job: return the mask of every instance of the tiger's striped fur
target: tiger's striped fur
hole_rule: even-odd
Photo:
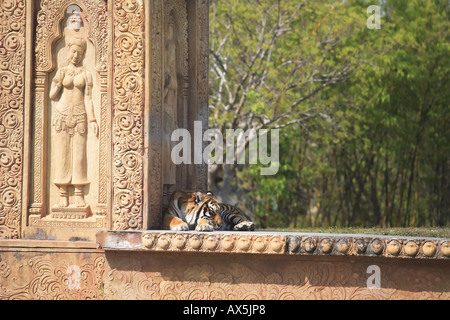
[[[249,217],[235,206],[229,204],[219,203],[220,211],[221,218],[223,223],[221,230],[247,231],[255,231],[255,226],[253,222]],[[213,197],[213,193],[210,190],[206,194]]]
[[[222,230],[248,231],[255,231],[255,226],[248,216],[247,216],[236,207],[228,204],[220,203],[219,204],[220,209],[220,213],[223,223],[221,231]]]
[[[171,196],[169,202],[169,206],[164,216],[163,223],[163,228],[168,230],[185,231],[194,229],[197,231],[212,231],[220,229],[222,225],[222,220],[220,214],[220,208],[218,202],[213,196],[199,192],[187,191],[175,191]]]

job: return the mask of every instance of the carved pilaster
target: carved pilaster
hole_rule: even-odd
[[[22,202],[21,197],[23,183],[23,170],[24,108],[25,54],[26,11],[26,0],[0,1],[0,131],[0,238],[12,239],[20,237],[21,211]]]
[[[34,114],[33,147],[32,152],[33,156],[33,175],[32,184],[34,187],[30,198],[31,204],[29,211],[30,215],[42,217],[46,215],[46,192],[45,188],[47,179],[46,165],[47,159],[47,124],[48,118],[45,106],[47,100],[48,84],[48,77],[47,73],[38,70],[36,73],[34,99]]]
[[[114,96],[113,107],[113,127],[112,131],[113,149],[113,229],[117,230],[134,229],[142,229],[143,224],[144,152],[144,71],[145,63],[144,33],[145,29],[144,2],[119,0],[114,2],[114,42],[113,57],[114,61],[113,92]]]

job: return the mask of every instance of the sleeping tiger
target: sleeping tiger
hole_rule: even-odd
[[[235,207],[227,204],[218,203],[211,192],[205,193],[189,191],[175,191],[171,196],[169,202],[169,206],[163,218],[163,228],[168,230],[185,231],[194,229],[197,231],[231,230],[242,231],[249,230],[254,230],[254,223],[239,210]]]
[[[249,231],[254,231],[255,227],[254,223],[242,212],[236,207],[228,204],[219,203],[220,213],[223,223],[221,230]]]
[[[179,231],[185,231],[194,229],[197,231],[212,231],[220,229],[222,225],[222,220],[220,214],[220,208],[216,199],[211,195],[199,192],[187,191],[175,191],[171,196],[169,202],[169,206],[163,218],[163,228],[165,229]]]
[[[255,225],[248,216],[241,211],[237,207],[227,204],[219,203],[221,219],[222,219],[223,223],[221,230],[249,231],[255,231]],[[213,196],[212,192],[208,191],[207,195]]]

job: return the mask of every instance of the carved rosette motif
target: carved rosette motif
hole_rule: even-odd
[[[144,140],[144,64],[145,60],[144,47],[144,34],[145,28],[144,5],[142,1],[128,0],[114,2],[114,63],[113,92],[114,96],[113,127],[112,137],[113,141],[113,230],[142,229],[143,221],[143,184],[144,178],[143,174]]]
[[[24,129],[24,89],[25,67],[25,39],[26,19],[25,0],[0,1],[0,120],[0,238],[12,239],[20,237],[22,180],[22,172]]]

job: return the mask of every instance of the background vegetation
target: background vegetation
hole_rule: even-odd
[[[262,1],[211,0],[210,19],[210,92],[210,127],[219,129],[226,137],[226,129],[280,129],[280,168],[278,174],[271,176],[260,176],[260,165],[210,165],[208,186],[222,201],[237,204],[254,217],[259,227],[385,227],[448,226],[450,221],[450,83],[450,6],[448,0],[435,0],[337,1],[266,0]],[[373,4],[382,5],[381,29],[368,29],[366,23],[368,18],[367,7]]]

